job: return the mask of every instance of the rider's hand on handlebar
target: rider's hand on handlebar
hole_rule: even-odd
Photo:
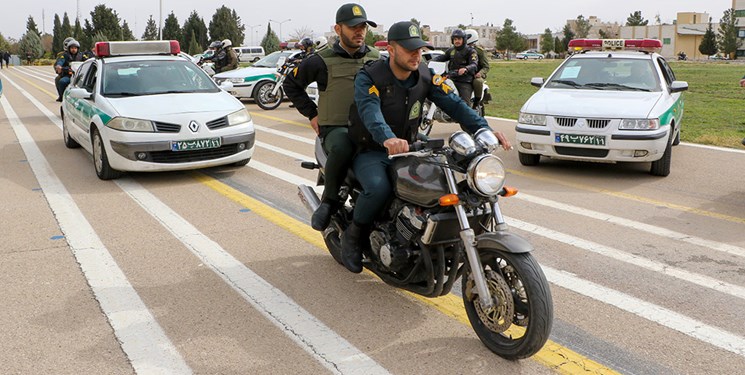
[[[407,141],[403,139],[397,138],[389,138],[382,144],[387,150],[389,155],[393,155],[408,152],[409,150],[409,145]]]
[[[466,68],[461,68],[459,69],[458,70],[458,75],[462,75],[466,74],[467,70]]]
[[[504,150],[510,150],[513,148],[512,146],[503,133],[499,131],[494,131],[494,133],[497,138],[498,139],[501,146]]]
[[[310,124],[315,133],[318,135],[320,134],[320,131],[318,123],[318,116],[314,116],[310,121]]]

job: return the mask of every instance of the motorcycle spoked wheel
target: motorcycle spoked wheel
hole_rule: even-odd
[[[431,104],[426,100],[422,106],[421,113],[425,115],[422,119],[419,128],[419,133],[421,133],[428,136],[432,129],[434,121],[433,119],[427,119],[426,116],[429,111]]]
[[[512,360],[527,358],[538,352],[549,338],[553,320],[553,305],[548,283],[539,265],[530,253],[513,254],[491,249],[483,249],[479,250],[488,285],[495,305],[489,311],[482,308],[476,291],[470,267],[467,268],[462,284],[462,294],[466,312],[470,322],[479,339],[493,352],[501,357]]]
[[[254,88],[255,92],[254,98],[257,104],[261,109],[266,110],[272,110],[277,108],[281,103],[284,95],[282,89],[278,90],[278,94],[276,96],[272,96],[271,92],[275,89],[276,82],[272,81],[264,81]]]

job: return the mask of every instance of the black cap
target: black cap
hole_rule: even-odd
[[[417,25],[409,21],[401,21],[393,24],[388,31],[388,42],[395,41],[406,49],[411,51],[425,47],[431,49],[435,49],[432,45],[424,41],[421,37],[421,32]]]
[[[336,16],[336,23],[342,23],[348,26],[355,26],[364,23],[366,23],[373,27],[377,27],[376,23],[367,19],[366,13],[364,9],[361,5],[353,3],[343,4],[337,11]]]

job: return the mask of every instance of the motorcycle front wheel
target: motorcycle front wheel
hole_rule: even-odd
[[[482,307],[475,287],[471,270],[468,266],[462,283],[463,300],[469,321],[481,341],[493,352],[501,357],[512,360],[527,358],[538,352],[549,338],[553,320],[553,305],[548,283],[539,265],[530,253],[508,253],[496,249],[480,248],[479,252],[486,279],[494,304],[488,309]]]
[[[254,89],[254,98],[257,104],[261,109],[266,110],[272,110],[277,108],[281,103],[284,95],[283,90],[279,89],[277,95],[272,95],[272,92],[276,86],[276,82],[272,81],[263,81],[257,85]]]

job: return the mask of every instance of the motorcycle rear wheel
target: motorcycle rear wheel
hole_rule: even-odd
[[[342,250],[341,243],[341,238],[343,231],[335,220],[332,220],[327,229],[323,232],[324,241],[329,252],[334,259],[337,263],[342,264],[341,255]]]
[[[280,88],[276,96],[272,96],[271,94],[275,87],[276,82],[267,80],[260,83],[254,89],[254,98],[257,104],[261,109],[266,110],[272,110],[277,108],[281,103],[283,99],[284,94],[282,89]]]
[[[527,358],[537,353],[544,345],[549,337],[553,320],[553,305],[548,283],[539,265],[530,253],[513,254],[494,249],[480,248],[479,252],[484,269],[487,274],[487,281],[496,309],[507,306],[500,311],[512,314],[511,321],[483,321],[481,317],[500,316],[498,311],[493,310],[485,311],[481,309],[478,296],[473,285],[470,267],[466,270],[462,284],[463,299],[468,318],[479,339],[493,352],[501,357],[511,360]],[[511,301],[500,300],[499,297],[505,295],[504,291],[510,291]],[[488,327],[496,325],[508,326],[498,332]]]

